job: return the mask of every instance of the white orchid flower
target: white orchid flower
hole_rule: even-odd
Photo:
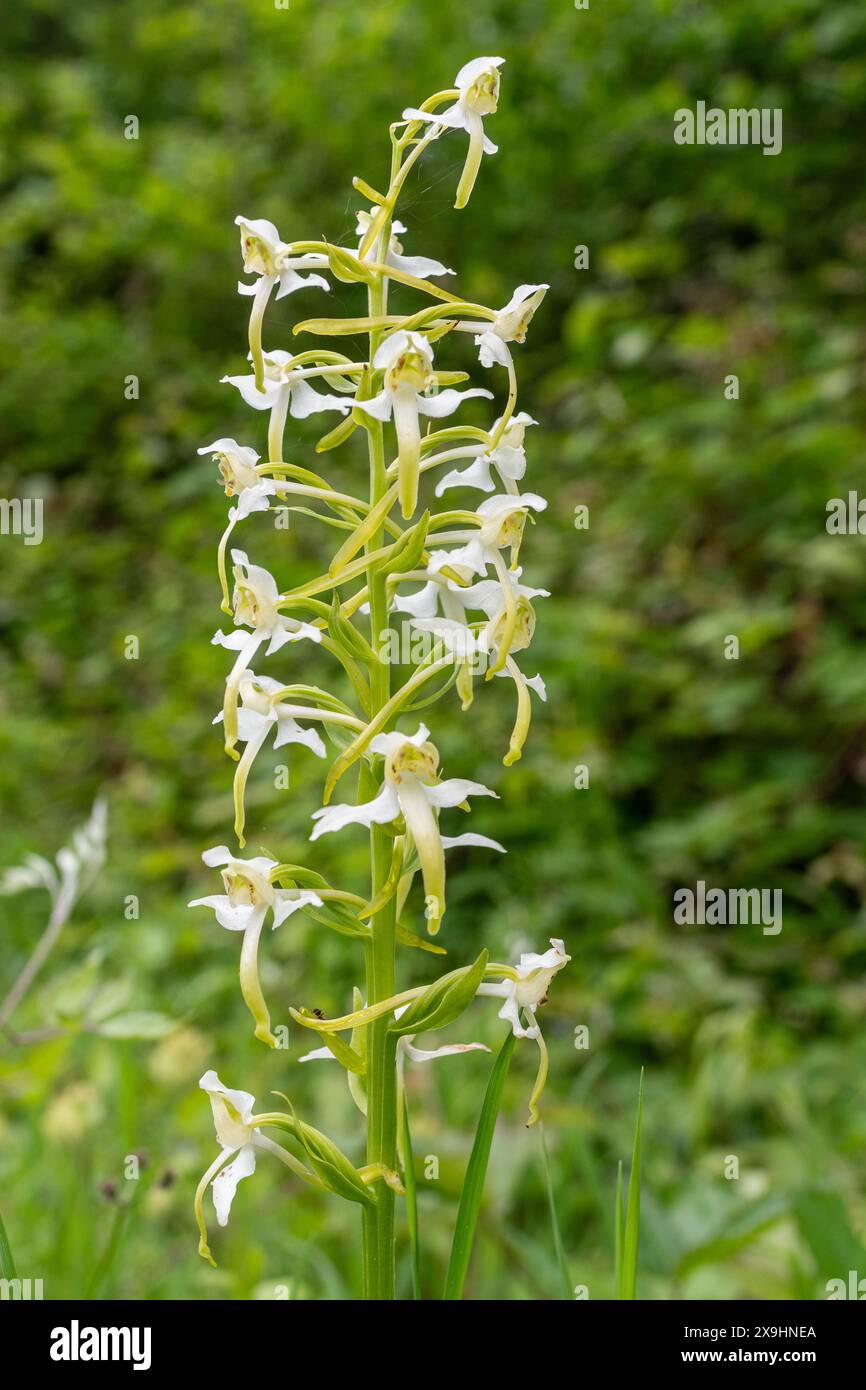
[[[483,153],[495,154],[498,148],[484,133],[483,117],[497,111],[500,82],[499,67],[505,62],[505,58],[484,56],[471,61],[462,67],[454,81],[459,94],[457,103],[438,113],[409,108],[403,111],[403,120],[422,121],[437,127],[464,129],[469,133],[469,148],[456,195],[455,208],[462,209],[468,201],[476,180]]]
[[[456,531],[447,534],[447,542],[464,541],[463,545],[452,551],[439,550],[432,552],[428,568],[433,574],[448,569],[462,581],[468,582],[476,574],[485,575],[488,565],[493,565],[501,582],[505,584],[507,572],[499,551],[509,546],[512,553],[512,566],[516,564],[527,515],[531,512],[543,511],[547,506],[546,500],[532,492],[523,494],[500,494],[486,499],[476,510],[477,528]]]
[[[523,344],[530,322],[549,288],[547,284],[519,286],[508,303],[497,314],[491,325],[475,337],[475,344],[479,349],[479,357],[483,366],[490,368],[495,362],[510,370],[513,366],[507,343],[515,341]]]
[[[526,649],[531,643],[535,628],[535,615],[531,599],[549,596],[549,591],[519,584],[522,570],[508,572],[508,588],[496,580],[483,580],[471,586],[462,587],[449,580],[444,584],[432,580],[413,596],[395,598],[393,608],[411,613],[412,627],[431,634],[463,663],[457,682],[463,710],[469,709],[473,698],[473,678],[483,666],[489,653],[496,650],[504,654],[504,661],[494,667],[493,673],[513,679],[517,694],[517,714],[504,764],[509,767],[521,757],[531,720],[530,689],[546,702],[546,686],[540,675],[526,678],[514,659],[513,653]],[[470,625],[467,614],[471,610],[481,610],[488,616],[485,625]],[[440,603],[444,616],[438,617],[437,608]]]
[[[255,1036],[272,1047],[278,1046],[270,1028],[270,1017],[261,988],[258,969],[258,947],[263,926],[269,910],[273,916],[273,928],[277,927],[295,912],[307,906],[322,906],[322,899],[313,891],[275,888],[270,876],[277,863],[265,855],[243,860],[236,858],[226,846],[217,846],[202,853],[202,860],[209,867],[220,867],[226,893],[194,899],[187,906],[204,906],[214,911],[218,924],[229,931],[243,932],[240,965],[240,983],[242,995],[256,1023]]]
[[[496,485],[490,469],[495,469],[507,490],[517,492],[516,485],[524,477],[526,470],[526,459],[524,441],[526,428],[538,422],[525,412],[519,412],[510,419],[497,446],[489,451],[479,448],[477,458],[464,470],[451,470],[440,479],[435,488],[435,495],[440,498],[446,490],[458,486],[476,488],[488,493],[495,491]],[[491,432],[495,437],[501,423],[499,418],[493,425]]]
[[[318,253],[292,256],[290,246],[282,241],[274,224],[266,219],[252,220],[237,216],[234,224],[239,227],[244,271],[259,277],[254,284],[237,283],[240,295],[253,296],[249,327],[249,345],[257,382],[261,385],[263,373],[261,335],[264,312],[274,287],[279,282],[277,300],[313,284],[329,292],[329,283],[317,274],[303,276],[297,273],[300,269],[327,268],[328,256]]]
[[[260,1127],[273,1117],[255,1115],[255,1097],[250,1093],[225,1087],[214,1070],[209,1070],[201,1078],[198,1086],[209,1095],[220,1153],[201,1178],[195,1196],[194,1208],[200,1235],[199,1254],[215,1266],[215,1261],[208,1246],[206,1225],[203,1209],[203,1198],[208,1185],[212,1183],[212,1196],[218,1224],[225,1228],[239,1182],[254,1173],[256,1166],[256,1150],[264,1150],[274,1155],[295,1174],[318,1188],[321,1184],[291,1153],[260,1132]]]
[[[221,382],[236,386],[246,404],[255,410],[270,410],[268,437],[270,462],[282,462],[284,429],[288,414],[297,419],[303,419],[323,411],[337,411],[344,415],[351,409],[353,402],[335,395],[319,393],[308,384],[301,370],[292,370],[293,355],[283,350],[276,350],[263,355],[261,388],[257,383],[256,374],[221,377]]]
[[[240,445],[234,438],[221,438],[197,450],[199,455],[211,454],[218,468],[225,493],[228,498],[236,497],[238,502],[228,511],[228,524],[220,540],[217,555],[217,565],[222,595],[222,610],[230,614],[225,558],[227,546],[237,523],[253,513],[270,510],[270,497],[283,495],[279,480],[261,475],[255,467],[260,457],[254,449]]]
[[[369,745],[370,751],[384,755],[384,783],[381,791],[372,801],[358,805],[345,804],[322,808],[312,814],[317,823],[310,838],[315,841],[320,835],[337,831],[350,824],[388,824],[402,814],[417,851],[422,873],[426,903],[427,930],[432,936],[438,932],[445,909],[445,873],[444,848],[460,845],[483,845],[504,852],[502,845],[483,836],[465,835],[445,839],[440,835],[437,817],[438,810],[462,805],[470,795],[498,796],[495,792],[481,784],[463,779],[437,780],[439,756],[434,746],[428,742],[429,730],[422,724],[413,736],[395,732],[376,735]]]
[[[399,330],[390,335],[381,345],[374,356],[373,367],[384,372],[384,384],[381,392],[369,400],[355,400],[355,406],[377,420],[387,422],[393,414],[398,444],[398,474],[400,501],[404,520],[413,516],[417,502],[420,461],[420,415],[439,419],[453,414],[463,400],[475,397],[492,398],[490,392],[480,388],[459,391],[450,388],[430,397],[422,393],[435,384],[432,349],[426,337],[419,333]]]
[[[227,680],[223,709],[227,751],[231,754],[238,737],[238,718],[237,705],[240,682],[260,646],[267,642],[266,654],[271,655],[286,643],[306,639],[321,643],[321,631],[316,627],[282,615],[278,611],[279,590],[275,580],[268,570],[250,564],[244,551],[232,550],[234,584],[233,604],[235,625],[250,627],[250,632],[237,631],[227,634],[218,629],[211,642],[239,653]]]
[[[385,264],[417,278],[427,279],[456,273],[453,269],[447,268],[440,262],[430,258],[421,256],[405,256],[398,236],[406,233],[407,229],[402,222],[396,220],[391,223],[391,235],[385,260]],[[359,249],[351,254],[358,254],[373,220],[372,214],[366,211],[358,211],[356,215]],[[370,252],[365,259],[375,252],[373,247]]]
[[[276,728],[276,736],[273,746],[275,750],[289,744],[300,744],[310,749],[317,757],[325,758],[326,749],[321,737],[315,729],[304,729],[294,717],[299,708],[273,698],[284,688],[280,682],[268,677],[259,677],[249,670],[242,675],[239,685],[240,705],[238,709],[238,741],[247,745],[236,769],[233,787],[235,814],[235,830],[240,846],[244,847],[245,804],[244,799],[246,785],[254,761],[270,732]],[[221,709],[213,720],[214,724],[223,723],[225,713]]]
[[[538,1007],[546,1002],[552,980],[571,960],[561,939],[550,938],[550,949],[543,953],[523,953],[516,967],[499,966],[495,969],[504,976],[501,981],[482,983],[477,990],[478,996],[496,997],[504,1000],[498,1016],[510,1023],[514,1037],[531,1039],[537,1042],[540,1052],[539,1071],[530,1101],[530,1126],[538,1120],[537,1104],[545,1084],[548,1070],[547,1051],[536,1017]]]

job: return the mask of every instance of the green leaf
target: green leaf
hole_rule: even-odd
[[[375,1205],[375,1197],[346,1156],[326,1135],[300,1120],[296,1120],[294,1132],[305,1150],[312,1168],[328,1189],[350,1201],[364,1205]]]
[[[622,1177],[623,1169],[622,1160],[618,1161],[615,1200],[614,1229],[615,1261],[615,1283],[617,1299],[622,1297],[623,1241],[623,1188]]]
[[[820,1279],[840,1278],[846,1281],[850,1270],[866,1272],[866,1250],[852,1230],[844,1201],[838,1193],[814,1188],[805,1188],[793,1196],[792,1209],[800,1234],[810,1249]]]
[[[625,1224],[622,1243],[622,1273],[620,1299],[634,1300],[636,1296],[637,1269],[640,1217],[640,1181],[642,1108],[644,1071],[641,1069],[631,1168],[629,1179]]]
[[[457,1300],[461,1298],[471,1256],[493,1136],[504,1087],[516,1039],[510,1030],[501,1047],[491,1072],[463,1185],[443,1296],[444,1300]]]
[[[446,948],[437,945],[425,937],[420,936],[404,927],[398,922],[395,929],[397,940],[405,946],[420,949],[429,953],[444,955],[448,954]]]
[[[13,1279],[17,1278],[13,1256],[4,1224],[0,1216],[0,1276],[4,1279]]]
[[[391,1024],[389,1031],[397,1036],[420,1033],[444,1027],[459,1017],[474,998],[478,987],[483,979],[488,957],[487,951],[483,950],[472,965],[460,968],[441,977],[415,999],[397,1021]]]
[[[163,1037],[177,1027],[177,1021],[160,1012],[150,1011],[132,1011],[116,1015],[100,1023],[96,1031],[102,1036],[117,1039],[134,1039],[153,1040]]]
[[[544,1132],[543,1124],[539,1124],[544,1173],[555,1252],[564,1290],[563,1297],[570,1302],[573,1297],[573,1285],[566,1258],[556,1206],[551,1163]]]
[[[319,439],[315,446],[316,453],[327,452],[343,443],[358,427],[358,423],[351,413],[333,429]]]
[[[387,551],[376,567],[380,571],[393,574],[404,573],[417,568],[424,552],[430,520],[430,513],[428,509],[422,515],[418,522],[408,529]]]
[[[335,589],[334,596],[328,618],[329,629],[334,639],[363,661],[370,663],[378,660],[374,651],[363,635],[348,618],[343,616],[339,598]]]

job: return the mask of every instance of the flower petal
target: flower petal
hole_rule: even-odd
[[[369,802],[358,805],[340,805],[323,808],[313,813],[313,819],[318,822],[310,837],[311,841],[316,840],[320,835],[335,832],[350,824],[360,824],[368,827],[374,824],[383,824],[395,819],[399,812],[399,804],[393,787],[385,786],[376,798]]]
[[[254,1173],[256,1166],[255,1152],[251,1143],[239,1150],[236,1157],[218,1173],[212,1184],[212,1195],[218,1223],[222,1228],[226,1225],[237,1187],[240,1181]]]

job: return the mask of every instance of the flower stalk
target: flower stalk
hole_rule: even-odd
[[[428,984],[400,988],[397,947],[444,955],[437,939],[446,917],[447,851],[457,846],[504,853],[499,842],[475,831],[444,835],[439,818],[497,791],[464,777],[445,777],[427,726],[399,727],[401,720],[448,698],[452,687],[464,712],[472,707],[476,675],[511,679],[518,706],[505,766],[519,759],[531,722],[530,690],[545,698],[541,676],[525,677],[514,657],[530,645],[536,621],[530,601],[546,592],[523,585],[518,561],[526,523],[546,502],[518,486],[526,471],[524,428],[535,421],[518,407],[517,373],[509,344],[522,342],[547,286],[520,286],[503,309],[476,304],[431,282],[454,271],[431,258],[406,253],[395,211],[407,177],[422,155],[450,132],[464,130],[469,140],[455,205],[465,207],[492,146],[483,124],[498,108],[501,58],[478,58],[461,69],[452,88],[437,93],[391,126],[391,175],[384,195],[359,178],[353,182],[371,205],[357,212],[357,249],[326,241],[282,240],[273,222],[239,218],[244,271],[259,278],[238,288],[252,299],[248,333],[250,371],[223,378],[253,410],[267,415],[264,459],[249,445],[224,436],[198,452],[213,453],[230,508],[216,563],[223,607],[235,626],[212,640],[234,654],[218,715],[226,752],[233,761],[234,830],[240,850],[246,842],[246,791],[267,744],[324,759],[328,740],[338,749],[325,781],[310,840],[360,824],[369,833],[370,875],[360,892],[328,883],[317,870],[260,856],[244,859],[224,845],[204,851],[204,864],[221,871],[224,891],[192,900],[212,910],[218,925],[240,934],[239,983],[258,1041],[279,1049],[258,967],[270,932],[299,912],[342,935],[363,958],[363,984],[354,988],[352,1012],[328,1021],[318,1011],[290,1008],[294,1022],[317,1033],[322,1045],[300,1061],[326,1058],[344,1067],[351,1098],[366,1120],[366,1144],[354,1161],[292,1109],[256,1114],[250,1093],[227,1090],[212,1070],[200,1082],[210,1098],[221,1152],[200,1181],[194,1205],[202,1256],[213,1261],[206,1233],[205,1196],[211,1188],[219,1224],[225,1224],[238,1181],[254,1172],[258,1152],[267,1151],[304,1184],[361,1206],[364,1298],[394,1299],[399,1203],[415,1182],[405,1171],[403,1065],[488,1049],[480,1042],[416,1047],[415,1037],[446,1027],[485,995],[498,998],[512,1038],[536,1041],[540,1059],[527,1122],[534,1123],[547,1072],[547,1052],[535,1015],[554,977],[570,958],[559,940],[541,955],[523,954],[517,966],[488,962],[486,951]],[[237,528],[270,509],[273,499],[340,532],[340,541],[326,571],[288,591],[234,542]],[[270,300],[330,289],[326,275],[366,294],[366,312],[349,318],[304,318],[292,331],[314,338],[366,334],[365,361],[353,361],[334,348],[265,348]],[[291,422],[327,412],[340,416],[315,446],[327,456],[361,431],[366,439],[367,487],[335,488],[327,476],[286,460]],[[334,660],[350,695],[263,673],[274,657],[297,669],[310,642]],[[469,375],[447,364],[452,336],[472,333],[489,385],[461,387]],[[411,674],[394,688],[391,670],[402,631],[431,644],[424,654],[410,654]],[[358,763],[358,803],[330,804],[337,782]],[[425,302],[396,314],[388,301],[391,281]],[[499,394],[499,410],[488,425],[463,420],[465,402],[476,412]],[[435,497],[457,487],[460,506],[423,510],[435,479]],[[267,1126],[283,1129],[288,1149],[261,1132]],[[471,492],[490,494],[477,507]]]

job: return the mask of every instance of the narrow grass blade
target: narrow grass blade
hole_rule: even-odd
[[[0,1216],[0,1276],[4,1279],[16,1279],[16,1271],[11,1249],[3,1222]]]
[[[492,1069],[480,1115],[472,1150],[465,1175],[443,1296],[444,1300],[457,1300],[461,1299],[472,1250],[495,1125],[515,1042],[514,1034],[509,1032],[504,1041]]]
[[[618,1162],[615,1202],[614,1227],[615,1253],[615,1283],[617,1299],[623,1299],[622,1273],[623,1269],[623,1243],[624,1239],[623,1220],[623,1188],[622,1177],[623,1169],[622,1160]]]
[[[570,1301],[573,1296],[573,1286],[568,1266],[556,1206],[551,1163],[544,1132],[543,1124],[539,1124],[545,1179],[554,1245],[562,1281],[563,1297]]]
[[[413,1296],[415,1300],[421,1300],[420,1253],[418,1230],[417,1192],[407,1099],[404,1094],[402,1108],[403,1120],[404,1184],[406,1192],[406,1201],[407,1221],[410,1249],[410,1261]]]
[[[633,1301],[636,1297],[637,1267],[640,1217],[640,1194],[641,1130],[644,1073],[641,1069],[631,1169],[629,1179],[623,1243],[622,1268],[622,1299]]]

